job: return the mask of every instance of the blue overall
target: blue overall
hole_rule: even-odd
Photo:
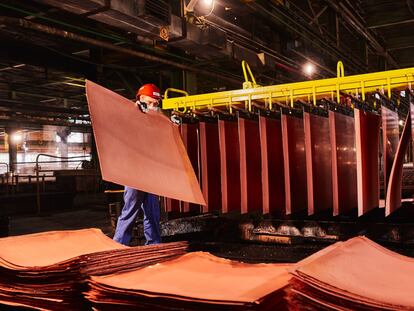
[[[135,222],[140,206],[144,213],[144,233],[146,240],[146,245],[151,244],[157,244],[161,243],[160,230],[160,212],[159,197],[156,195],[148,193],[125,186],[124,199],[124,205],[121,214],[118,219],[115,234],[113,239],[118,242],[125,245],[129,245],[132,235],[133,226]]]

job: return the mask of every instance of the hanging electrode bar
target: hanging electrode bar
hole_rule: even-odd
[[[208,107],[233,106],[247,103],[246,108],[251,108],[251,101],[264,103],[271,98],[273,102],[285,102],[287,99],[291,106],[297,100],[302,100],[306,101],[310,98],[314,102],[319,99],[325,97],[330,97],[334,94],[338,103],[342,94],[359,95],[363,100],[366,94],[385,89],[390,97],[392,90],[405,90],[414,80],[414,68],[408,68],[356,75],[348,76],[344,76],[344,67],[342,62],[338,62],[337,71],[337,77],[332,78],[276,85],[266,86],[258,86],[250,69],[247,63],[243,63],[243,71],[246,80],[242,85],[247,88],[235,90],[179,97],[169,98],[167,93],[163,102],[163,109],[179,109],[193,107],[196,109],[202,109]]]

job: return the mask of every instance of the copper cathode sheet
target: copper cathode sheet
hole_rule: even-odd
[[[272,213],[272,212],[281,213],[285,213],[285,196],[284,173],[283,148],[281,120],[280,118],[269,118],[262,116],[259,117],[260,130],[261,152],[262,178],[263,214]]]
[[[381,117],[378,115],[358,109],[354,109],[356,144],[357,166],[358,207],[358,216],[362,216],[369,211],[379,206],[379,148],[380,126]]]
[[[221,181],[222,203],[222,212],[225,213],[238,211],[239,213],[241,210],[240,175],[240,153],[239,146],[238,123],[234,121],[219,120],[219,136],[220,148],[221,170]]]
[[[196,176],[184,146],[177,126],[173,125],[171,120],[160,112],[152,111],[144,113],[139,110],[134,103],[121,96],[90,81],[86,81],[86,90],[90,113],[100,162],[103,179],[112,182],[170,198],[204,205],[205,201]]]
[[[240,175],[241,197],[241,212],[244,213],[256,211],[262,211],[261,163],[260,140],[259,124],[256,120],[251,120],[240,117],[238,119],[238,127],[240,147]]]
[[[308,196],[307,200],[308,204],[308,216],[318,212],[332,209],[333,205],[332,190],[332,166],[331,159],[332,155],[331,150],[331,145],[329,133],[330,130],[328,117],[322,116],[307,112],[304,112],[305,144],[306,149],[307,191]]]
[[[203,206],[203,212],[210,212],[214,210],[221,210],[221,196],[220,155],[218,126],[216,122],[205,122],[203,121],[199,123],[200,135],[200,149],[201,171],[201,182],[203,194],[206,199],[207,206]]]
[[[354,117],[337,112],[329,111],[330,138],[332,147],[331,149],[332,155],[332,173],[333,215],[335,216],[346,213],[353,209],[356,209],[358,205],[357,186],[357,170],[356,161],[355,138],[355,122]]]
[[[285,186],[286,196],[286,213],[287,215],[303,211],[303,210],[307,209],[307,188],[306,165],[305,147],[304,128],[304,123],[302,118],[285,114],[282,114],[282,133],[283,145],[284,167]]]

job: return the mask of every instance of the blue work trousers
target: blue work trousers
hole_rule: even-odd
[[[133,227],[140,207],[143,209],[144,215],[144,233],[146,240],[146,245],[153,244],[157,244],[161,243],[160,230],[160,212],[159,197],[156,195],[148,193],[125,186],[124,199],[124,205],[122,209],[121,214],[118,219],[115,234],[113,239],[118,242],[128,246],[131,240]]]

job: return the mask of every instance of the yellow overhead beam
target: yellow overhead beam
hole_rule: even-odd
[[[230,107],[231,105],[249,101],[265,100],[270,102],[286,102],[291,103],[298,99],[307,100],[312,98],[314,102],[318,98],[329,96],[334,96],[339,100],[341,92],[361,95],[363,100],[365,99],[365,94],[371,92],[380,91],[390,96],[393,89],[398,89],[411,88],[411,83],[414,82],[414,68],[410,68],[393,70],[371,73],[349,76],[343,76],[343,68],[338,68],[339,77],[284,84],[243,89],[171,98],[166,97],[163,101],[163,109],[195,109],[224,106]]]

